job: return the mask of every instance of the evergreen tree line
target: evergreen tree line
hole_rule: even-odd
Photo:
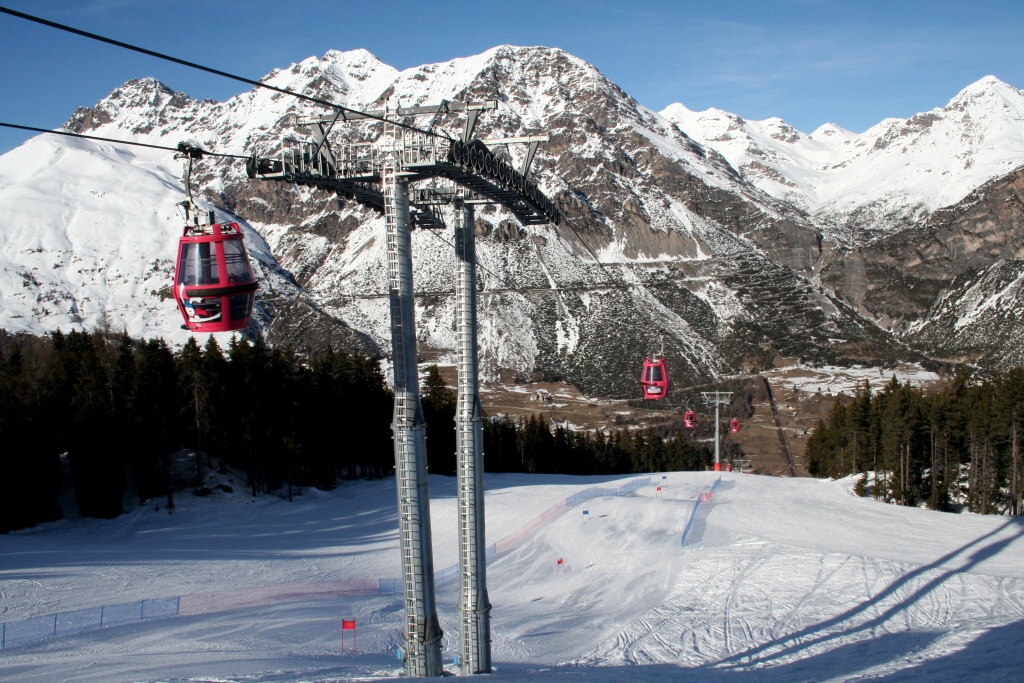
[[[837,477],[873,471],[875,476],[870,483],[865,475],[858,484],[859,493],[906,506],[924,505],[937,510],[963,509],[984,514],[1021,514],[1024,491],[1024,464],[1021,460],[1024,432],[1024,368],[1019,368],[977,382],[964,372],[941,391],[927,394],[893,378],[879,393],[873,395],[867,381],[849,402],[837,402],[826,421],[820,421],[807,443],[806,458],[812,476]]]
[[[522,417],[485,418],[483,425],[485,471],[580,475],[597,474],[623,474],[704,469],[713,462],[713,451],[703,444],[699,444],[676,422],[642,430],[620,429],[610,433],[571,430],[563,425],[550,426],[545,416],[535,414]],[[428,467],[433,474],[455,475],[457,466],[455,424],[457,396],[443,381],[436,366],[431,366],[423,384],[422,399],[427,427]]]
[[[591,474],[625,474],[706,469],[713,461],[713,451],[703,444],[698,444],[681,429],[666,437],[661,429],[632,430],[622,429],[606,434],[599,430],[591,432],[571,430],[559,425],[552,432],[543,416],[532,415],[521,419],[507,418],[486,421],[484,425],[484,446],[487,472],[551,473],[576,475]]]
[[[0,533],[61,517],[57,500],[67,471],[79,511],[85,516],[111,518],[122,513],[125,496],[130,490],[142,501],[165,496],[168,509],[174,508],[173,456],[185,447],[192,452],[190,478],[201,495],[207,467],[236,468],[245,472],[253,495],[298,485],[333,486],[339,477],[382,476],[393,471],[390,424],[392,397],[375,360],[332,350],[303,363],[291,351],[233,337],[225,354],[213,337],[201,349],[193,337],[175,354],[162,339],[135,341],[127,336],[73,331],[44,338],[0,336],[0,436],[5,444],[0,461],[9,490],[0,499]]]
[[[305,360],[291,350],[233,336],[225,352],[213,337],[201,348],[193,337],[176,353],[161,339],[143,340],[101,332],[58,332],[43,338],[0,333],[0,435],[5,445],[0,460],[8,490],[0,499],[0,533],[59,518],[62,489],[68,479],[81,515],[112,519],[123,512],[125,496],[133,493],[141,502],[159,498],[173,512],[175,490],[186,483],[202,496],[207,468],[243,470],[252,495],[305,486],[331,488],[341,478],[390,476],[394,467],[391,428],[393,399],[375,359],[333,350]],[[484,420],[486,471],[582,474],[620,474],[705,468],[711,461],[711,450],[669,430],[620,431],[610,434],[574,432],[561,426],[552,430],[544,418]],[[428,466],[433,474],[455,474],[455,395],[432,366],[423,387],[423,408],[427,426]],[[190,481],[180,482],[183,451]]]

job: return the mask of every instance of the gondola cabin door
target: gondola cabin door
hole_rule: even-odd
[[[242,329],[249,325],[256,291],[258,287],[249,264],[241,230],[236,222],[199,227],[188,226],[180,239],[175,273],[174,296],[184,320],[183,327],[196,332],[222,332]]]

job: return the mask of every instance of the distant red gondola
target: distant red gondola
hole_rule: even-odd
[[[237,223],[224,223],[205,227],[187,226],[179,242],[178,256],[175,273],[174,296],[184,320],[183,328],[198,332],[220,332],[244,329],[250,322],[253,303],[258,285],[254,278],[247,256],[241,231]]]
[[[689,410],[685,412],[683,420],[685,428],[692,429],[696,428],[697,421],[696,412]]]
[[[741,427],[740,422],[737,417],[730,420],[730,432],[735,433],[739,432]]]

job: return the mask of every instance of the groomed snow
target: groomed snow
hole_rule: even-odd
[[[496,680],[661,681],[1018,680],[1024,657],[1018,644],[1024,633],[1024,525],[1018,519],[948,514],[891,506],[851,495],[852,480],[783,479],[725,473],[712,501],[699,506],[686,546],[679,539],[698,494],[714,483],[714,473],[669,473],[630,495],[594,499],[556,515],[488,567]],[[399,595],[345,595],[338,592],[363,580],[396,577],[399,572],[393,481],[346,483],[333,492],[306,491],[292,503],[273,496],[251,498],[244,490],[198,498],[182,493],[173,516],[147,505],[112,521],[69,519],[0,537],[0,602],[6,622],[68,610],[180,595],[193,615],[111,627],[0,649],[0,679],[15,681],[204,681],[260,683],[389,680],[403,675],[395,653],[403,609]],[[488,543],[508,536],[580,489],[629,478],[488,475]],[[430,478],[436,568],[455,562],[454,479]],[[437,589],[446,663],[457,651],[456,585]],[[340,619],[357,621],[357,652],[340,653]]]

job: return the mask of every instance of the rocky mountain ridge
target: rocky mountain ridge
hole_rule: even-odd
[[[828,123],[805,135],[778,118],[749,122],[735,115],[713,109],[694,113],[678,103],[669,106],[661,113],[702,144],[716,149],[752,184],[809,212],[826,238],[855,245],[909,227],[933,212],[960,203],[970,192],[994,178],[1008,174],[1022,165],[1021,150],[1024,146],[1024,93],[989,75],[963,89],[944,106],[903,119],[888,118],[859,135]]]
[[[491,378],[503,370],[524,378],[565,379],[591,394],[634,396],[640,362],[663,337],[677,385],[710,384],[723,375],[768,367],[780,356],[812,363],[846,360],[873,363],[922,358],[939,349],[929,335],[959,310],[969,287],[949,288],[955,279],[1019,258],[1017,242],[1004,236],[1019,218],[1012,206],[998,204],[999,183],[1017,183],[995,172],[1006,164],[978,153],[967,170],[987,167],[985,199],[935,210],[917,194],[826,202],[807,174],[783,173],[797,162],[778,151],[799,150],[801,163],[815,157],[820,176],[829,149],[855,149],[831,163],[854,167],[872,157],[866,141],[832,126],[805,136],[778,121],[756,126],[731,115],[716,116],[735,128],[718,132],[646,109],[585,61],[556,49],[501,46],[477,56],[397,71],[363,50],[328,53],[271,73],[263,81],[359,109],[490,99],[499,100],[499,110],[481,117],[476,133],[481,138],[548,133],[533,165],[536,181],[566,216],[562,226],[521,227],[504,210],[483,206],[477,213],[482,365]],[[266,275],[260,297],[261,328],[270,340],[314,348],[330,343],[386,353],[389,345],[382,217],[369,209],[310,188],[247,179],[240,161],[208,158],[199,166],[198,183],[206,200],[246,220],[253,243],[265,241]],[[14,216],[0,249],[5,272],[21,274],[26,301],[3,297],[0,320],[4,327],[38,332],[58,326],[60,315],[38,316],[26,300],[45,291],[42,276],[78,287],[48,247],[26,245],[9,237],[31,230],[18,199],[101,158],[108,195],[92,222],[98,234],[126,221],[125,196],[149,203],[140,232],[162,235],[147,247],[123,237],[120,259],[171,258],[178,225],[165,214],[180,189],[180,167],[166,154],[86,142],[36,139],[0,158],[0,209]],[[325,112],[282,94],[256,88],[222,103],[193,100],[148,78],[128,83],[95,106],[78,110],[67,125],[75,131],[165,145],[191,137],[213,151],[263,154],[309,133],[295,126],[296,116]],[[417,230],[413,237],[419,339],[423,348],[444,356],[454,349],[453,250],[445,236]],[[955,111],[982,121],[974,111],[985,97],[968,87],[941,120],[878,124],[871,142],[927,150],[949,144]],[[37,230],[60,235],[95,190],[82,183],[73,191],[35,198]],[[930,254],[920,260],[909,238],[885,247],[884,238],[908,230],[946,246],[945,263]],[[761,166],[731,158],[741,129],[750,141],[773,140]],[[167,329],[107,305],[103,315],[114,323],[132,319],[136,335]],[[348,140],[374,140],[381,124],[361,121],[338,128]],[[463,121],[448,113],[415,124],[458,134]],[[73,158],[66,169],[38,164],[25,173],[26,159],[48,153]],[[963,131],[983,148],[1003,121],[989,118],[982,130]],[[118,299],[115,283],[95,281],[90,301]],[[883,230],[864,220],[891,202],[893,219]],[[85,240],[68,251],[69,258],[102,260]],[[1012,356],[987,349],[965,356],[1006,359]],[[1016,116],[1015,90],[1008,89],[1006,112]],[[517,164],[524,151],[495,149]],[[152,178],[145,192],[124,179]],[[78,323],[96,322],[90,302]],[[915,278],[912,288],[894,276],[905,271]],[[969,207],[997,207],[981,219]],[[1005,271],[990,286],[1007,286]],[[153,300],[135,289],[139,305]],[[1010,88],[981,82],[981,90]],[[979,220],[992,225],[978,233]]]

